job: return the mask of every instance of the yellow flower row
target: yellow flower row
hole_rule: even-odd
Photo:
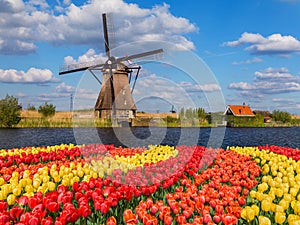
[[[171,156],[176,157],[179,152],[174,147],[166,146],[150,146],[143,154],[125,158],[126,157],[117,156],[114,158],[106,156],[101,160],[92,160],[91,164],[77,163],[71,162],[69,166],[62,165],[58,168],[58,164],[53,164],[50,169],[46,166],[39,169],[36,173],[31,176],[31,171],[25,170],[22,177],[18,172],[13,172],[12,176],[7,183],[1,176],[0,179],[0,200],[7,200],[9,204],[13,204],[15,199],[23,195],[28,196],[33,196],[35,192],[40,192],[44,193],[55,190],[58,184],[62,184],[66,186],[70,186],[81,180],[89,181],[90,178],[104,177],[112,175],[115,170],[120,170],[125,173],[140,166],[142,166],[146,163],[155,163],[170,158]],[[71,145],[62,145],[60,146],[50,146],[43,148],[30,148],[31,152],[40,151],[53,151],[67,147],[71,148],[75,146]],[[16,150],[14,154],[21,154],[22,150]]]
[[[129,170],[133,170],[139,167],[143,167],[147,162],[148,164],[152,163],[154,164],[168,159],[172,156],[175,157],[178,155],[178,151],[173,147],[167,146],[163,146],[149,145],[148,149],[141,154],[136,154],[132,156],[128,156],[128,157],[116,155],[114,158],[107,156],[100,160],[92,160],[91,163],[92,168],[98,173],[99,177],[109,176],[113,174],[113,171],[117,170],[121,170],[125,175]]]
[[[9,156],[15,156],[17,155],[22,156],[23,153],[27,154],[25,155],[32,154],[37,154],[41,152],[45,152],[48,153],[52,151],[56,152],[59,150],[69,150],[75,147],[74,144],[63,144],[59,145],[50,146],[36,147],[19,148],[15,148],[10,150],[1,149],[0,152],[0,156],[4,157]]]
[[[92,160],[91,162],[91,166],[93,169],[93,170],[97,172],[99,177],[103,178],[104,176],[108,176],[112,175],[113,171],[116,170],[120,169],[122,172],[127,173],[129,169],[130,170],[135,168],[135,166],[130,164],[127,164],[121,161],[115,159],[111,157],[106,156],[101,160]]]
[[[255,159],[262,167],[263,172],[262,183],[257,186],[257,190],[252,190],[250,194],[253,204],[244,208],[242,211],[241,217],[249,222],[255,219],[255,215],[259,218],[259,224],[271,224],[271,220],[267,216],[259,217],[261,211],[265,216],[266,215],[271,212],[275,213],[274,220],[277,224],[282,224],[287,220],[290,225],[294,225],[299,224],[300,214],[300,196],[298,193],[300,189],[300,161],[296,161],[283,155],[276,154],[265,150],[260,150],[255,147],[231,147],[230,149],[240,154],[248,155]],[[293,210],[294,213],[286,214],[289,208]],[[256,201],[260,202],[260,209],[255,205]]]
[[[178,151],[174,147],[166,146],[149,145],[147,150],[146,150],[141,154],[136,154],[130,157],[119,156],[115,156],[116,160],[123,163],[131,165],[135,167],[142,166],[146,163],[150,164],[151,163],[157,163],[161,161],[164,161],[168,159],[172,156],[172,157],[176,157],[178,155]]]
[[[72,162],[69,168],[63,165],[58,169],[56,164],[53,164],[50,169],[46,166],[39,169],[37,173],[30,178],[30,170],[25,170],[21,180],[18,172],[13,172],[12,176],[8,182],[6,183],[3,178],[0,178],[0,200],[6,200],[7,198],[8,204],[13,204],[15,198],[20,197],[23,195],[28,196],[33,196],[35,192],[40,192],[45,193],[56,189],[57,184],[62,184],[66,186],[71,186],[75,182],[79,182],[81,179],[87,181],[92,177],[97,179],[98,175],[97,172],[94,170],[87,164],[82,165],[81,163],[76,164]]]

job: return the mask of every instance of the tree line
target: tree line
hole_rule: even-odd
[[[0,99],[0,127],[5,127],[10,128],[16,126],[21,120],[21,115],[22,105],[18,103],[18,98],[13,96],[7,95],[4,99]],[[198,120],[199,122],[203,122],[207,121],[210,125],[212,122],[212,117],[217,117],[214,114],[218,115],[219,119],[222,120],[222,112],[218,113],[208,113],[202,108],[181,108],[178,114],[179,118],[169,117],[165,118],[166,122],[172,122],[177,123],[183,120]],[[259,111],[257,110],[253,112],[257,115],[253,120],[261,120],[265,117],[271,117],[275,122],[280,123],[300,124],[300,119],[293,119],[291,114],[288,112],[277,110],[273,110],[271,114],[269,111]],[[37,108],[33,105],[28,104],[27,110],[37,111],[41,114],[43,118],[47,118],[55,115],[56,110],[56,106],[55,106],[46,102]]]
[[[1,127],[11,128],[17,125],[21,120],[21,115],[22,105],[18,103],[18,98],[14,97],[15,96],[6,95],[6,97],[5,98],[0,100],[0,127]],[[33,105],[29,105],[27,109],[35,111],[36,110],[40,113],[41,113],[44,118],[46,118],[54,115],[56,111],[56,107],[52,104],[45,102],[45,103],[39,106],[37,110]]]

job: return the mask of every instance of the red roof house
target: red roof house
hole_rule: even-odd
[[[241,117],[254,117],[255,115],[252,111],[250,107],[246,105],[228,105],[224,113],[224,115],[231,115]]]

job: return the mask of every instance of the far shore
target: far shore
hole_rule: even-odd
[[[42,117],[42,115],[36,111],[23,110],[21,113],[21,119],[20,123],[15,128],[66,128],[87,127],[108,128],[113,127],[110,119],[98,118],[94,118],[94,112],[90,110],[71,112],[56,112],[54,116],[46,118]],[[180,119],[178,113],[148,113],[140,112],[136,114],[136,118],[129,120],[130,124],[126,123],[114,125],[115,126],[127,126],[129,125],[133,127],[199,127],[203,128],[208,127],[223,127],[227,125],[220,118],[220,121],[213,124],[208,122],[207,120],[200,120],[195,118],[191,119]],[[281,123],[272,121],[268,123],[239,124],[235,124],[229,127],[287,127],[300,126],[300,124],[285,123]]]

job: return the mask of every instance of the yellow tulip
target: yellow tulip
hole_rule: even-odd
[[[291,225],[300,225],[300,216],[293,214],[289,214],[288,217],[288,224]]]
[[[280,212],[276,212],[275,215],[275,222],[279,224],[281,224],[285,222],[286,218],[285,213]]]
[[[268,184],[263,182],[264,183],[259,184],[258,187],[258,191],[263,193],[264,192],[267,190],[268,190]]]
[[[296,197],[299,190],[299,187],[293,187],[290,189],[290,193],[292,197]]]
[[[27,185],[25,188],[26,193],[32,193],[34,188],[33,187],[32,185]]]
[[[48,184],[48,190],[50,191],[54,191],[56,187],[56,184],[55,183],[50,181],[51,182],[48,182],[47,186]]]
[[[79,177],[83,177],[84,173],[84,171],[82,170],[77,170],[77,173]]]
[[[0,191],[0,200],[4,200],[8,197],[7,196],[3,191]]]
[[[34,179],[33,182],[33,187],[37,189],[40,185],[41,184],[40,180],[36,179]]]
[[[263,193],[259,192],[256,192],[256,199],[260,201],[261,201],[265,198],[264,197]]]
[[[275,191],[275,195],[279,197],[280,199],[283,195],[283,190],[279,188],[276,188]]]
[[[254,220],[256,213],[256,211],[249,206],[247,206],[242,210],[241,215],[241,217],[247,221],[248,223],[252,221],[253,220]]]
[[[271,225],[271,223],[270,219],[264,216],[259,216],[258,220],[259,218],[259,225]]]
[[[251,207],[254,211],[255,212],[255,216],[258,216],[259,215],[259,211],[260,211],[258,206],[254,204],[252,205],[251,206]]]
[[[266,212],[270,211],[271,207],[271,202],[265,199],[261,201],[261,209]]]
[[[284,210],[286,210],[289,206],[290,205],[289,202],[284,199],[282,199],[281,201],[280,199],[279,205],[283,207]]]
[[[7,201],[8,205],[13,205],[15,202],[15,196],[12,194],[11,194],[7,197]]]
[[[280,205],[276,205],[275,208],[275,212],[284,212],[284,208]]]
[[[283,198],[287,201],[290,202],[292,201],[292,196],[290,194],[286,193],[285,193]]]
[[[18,186],[16,186],[13,190],[12,192],[14,196],[15,195],[17,197],[21,195],[22,189]]]
[[[254,199],[256,198],[256,194],[257,192],[253,190],[251,190],[250,192],[250,196],[253,200]]]
[[[292,205],[291,203],[293,210],[294,208],[294,212],[298,214],[300,214],[300,201],[295,201],[295,203],[294,201]]]

